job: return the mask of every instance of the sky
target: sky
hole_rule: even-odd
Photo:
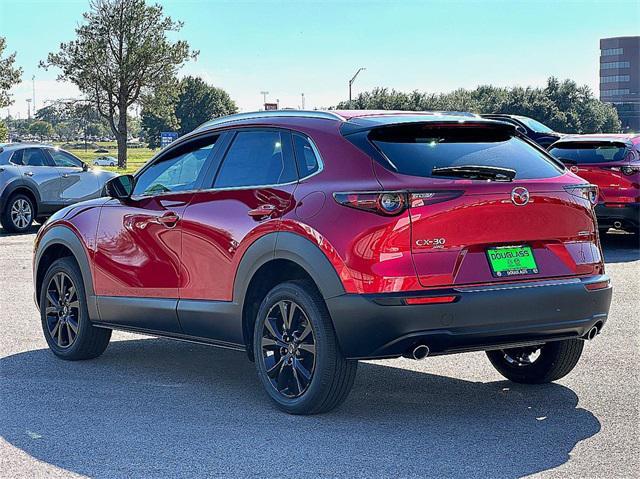
[[[304,92],[306,109],[329,107],[348,98],[348,81],[359,67],[365,67],[353,85],[353,95],[379,86],[408,91],[444,92],[487,84],[498,86],[543,86],[549,76],[572,79],[598,92],[599,38],[640,35],[640,0],[609,0],[593,1],[532,0],[336,1],[270,1],[160,0],[169,16],[184,23],[182,30],[171,38],[186,40],[201,55],[181,68],[179,76],[195,75],[228,92],[243,112],[261,109],[263,91],[268,91],[267,101],[279,101],[281,107],[301,107]],[[39,68],[38,63],[63,42],[74,39],[74,30],[89,7],[89,0],[0,0],[0,35],[7,37],[7,52],[17,52],[17,64],[23,68],[23,83],[11,90],[15,103],[0,114],[25,117],[35,75],[36,107],[41,109],[45,101],[81,96],[75,85],[56,81],[58,71]]]

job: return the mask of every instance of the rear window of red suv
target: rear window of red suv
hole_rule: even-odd
[[[578,164],[601,163],[620,161],[624,160],[629,152],[628,148],[622,143],[600,142],[562,142],[555,145],[550,149],[550,153],[555,157],[561,160],[569,160]]]
[[[433,126],[428,124],[408,125],[404,124],[375,129],[369,134],[369,138],[385,156],[392,169],[402,174],[425,177],[431,177],[434,168],[462,166],[486,166],[512,169],[516,171],[515,179],[529,179],[554,177],[560,175],[563,170],[542,152],[524,141],[516,137],[508,129],[482,126]]]

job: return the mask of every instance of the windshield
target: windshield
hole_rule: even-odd
[[[535,132],[540,133],[553,133],[554,131],[545,125],[536,120],[528,117],[524,117],[518,116],[517,119],[523,123],[530,129]]]
[[[588,163],[602,163],[623,160],[627,155],[629,150],[623,144],[601,143],[595,142],[593,143],[560,143],[555,145],[550,151],[552,155],[561,160],[570,160],[579,164]]]
[[[515,179],[527,179],[555,177],[562,173],[562,169],[544,154],[524,141],[512,136],[510,131],[504,128],[465,126],[434,126],[422,124],[387,127],[371,131],[369,138],[388,159],[392,169],[402,174],[425,177],[436,176],[432,174],[434,168],[458,166],[480,166],[512,169],[516,171]]]

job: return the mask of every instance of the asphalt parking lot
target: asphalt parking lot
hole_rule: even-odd
[[[32,297],[31,256],[34,235],[5,235],[0,231],[0,477],[164,477],[191,476],[316,477],[518,477],[532,475],[547,477],[636,477],[640,466],[640,250],[636,236],[610,233],[604,241],[607,268],[614,284],[614,298],[610,317],[603,334],[586,346],[582,360],[571,374],[554,385],[526,386],[509,383],[494,371],[482,353],[430,358],[424,361],[397,360],[361,363],[352,393],[342,408],[324,416],[292,417],[275,410],[261,389],[251,363],[240,353],[122,333],[114,334],[111,345],[100,359],[75,363],[59,361],[47,350]]]

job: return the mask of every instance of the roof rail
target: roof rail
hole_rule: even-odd
[[[342,121],[346,121],[343,117],[336,113],[324,110],[268,110],[264,111],[259,111],[234,114],[214,119],[206,122],[197,127],[196,131],[227,123],[244,120],[265,118],[280,117],[314,118],[335,120]]]

